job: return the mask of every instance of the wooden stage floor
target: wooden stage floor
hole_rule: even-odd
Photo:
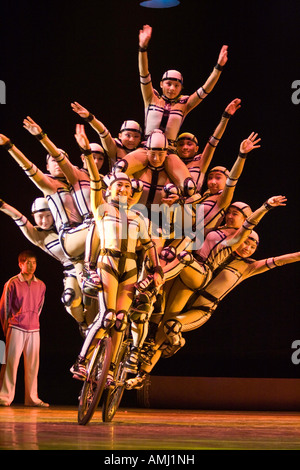
[[[198,450],[300,450],[300,412],[280,412],[175,410],[134,408],[120,408],[112,423],[103,423],[101,419],[101,411],[99,407],[89,425],[81,426],[77,424],[77,407],[52,406],[47,409],[29,408],[16,405],[9,407],[0,407],[0,450],[102,450],[103,459],[112,457],[112,451],[118,452],[139,451],[179,451],[191,455]]]

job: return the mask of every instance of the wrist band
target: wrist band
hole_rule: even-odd
[[[12,140],[7,140],[9,141],[1,146],[6,150],[10,150],[13,146],[14,144],[10,141]]]
[[[147,47],[143,47],[139,46],[139,50],[138,48],[139,52],[146,52],[147,51]]]
[[[47,136],[47,134],[43,131],[42,131],[38,134],[34,136],[39,140],[43,140],[42,139]]]
[[[238,155],[241,159],[242,158],[246,159],[247,157],[247,153],[244,153],[239,151]]]
[[[232,114],[231,114],[226,111],[224,111],[222,115],[222,117],[230,119],[228,118],[232,117]]]
[[[85,118],[84,119],[85,121],[90,122],[94,119],[94,115],[92,113],[88,113],[90,114]]]
[[[220,71],[222,71],[224,67],[221,65],[217,63],[214,68]]]
[[[92,155],[92,151],[91,148],[85,149],[81,147],[80,148],[81,150],[83,155],[86,156],[90,155],[91,153]]]
[[[271,210],[273,208],[268,202],[267,200],[263,205],[264,205],[264,206],[267,210]]]

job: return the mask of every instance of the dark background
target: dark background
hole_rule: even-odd
[[[229,45],[229,60],[215,89],[185,120],[182,130],[196,133],[202,150],[227,104],[236,97],[242,99],[242,107],[230,122],[213,159],[213,165],[220,164],[230,168],[237,156],[240,142],[255,130],[262,139],[262,147],[250,154],[236,190],[235,199],[248,202],[254,210],[271,195],[284,194],[288,199],[288,206],[271,211],[258,226],[261,242],[256,254],[257,259],[293,252],[299,250],[299,106],[292,103],[292,83],[299,78],[299,1],[257,1],[247,2],[182,0],[179,6],[165,10],[142,8],[137,0],[80,1],[2,2],[0,23],[1,53],[0,79],[6,83],[6,104],[0,107],[0,132],[8,136],[40,169],[45,170],[45,150],[22,126],[22,120],[28,115],[38,122],[57,145],[68,152],[72,161],[80,165],[79,154],[74,138],[75,123],[81,122],[71,110],[70,103],[77,100],[106,124],[113,136],[117,136],[121,123],[128,118],[143,123],[144,114],[137,67],[138,32],[144,23],[154,27],[149,50],[149,66],[156,89],[164,70],[175,68],[183,73],[186,94],[190,94],[205,82],[217,60],[222,44]],[[299,265],[295,263],[247,280],[224,299],[214,315],[202,328],[186,334],[187,345],[174,357],[160,362],[154,372],[159,375],[257,377],[299,377],[300,366],[291,362],[292,342],[300,337],[298,282]],[[42,399],[61,404],[76,403],[79,386],[72,378],[69,369],[79,351],[81,340],[75,322],[66,313],[60,301],[62,289],[62,270],[57,262],[36,248],[38,259],[37,275],[47,284],[46,300],[41,319],[41,363],[39,380]],[[6,151],[1,150],[1,197],[29,217],[31,203],[40,193]],[[1,213],[1,255],[0,286],[18,271],[17,256],[20,251],[31,246],[8,217]],[[22,379],[19,379],[16,400],[22,400]],[[87,126],[87,132],[91,141],[97,141],[97,135]]]

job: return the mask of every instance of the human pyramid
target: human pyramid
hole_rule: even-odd
[[[88,353],[94,341],[110,329],[113,343],[113,356],[107,380],[108,385],[114,381],[115,365],[124,330],[130,325],[132,340],[131,354],[124,367],[133,376],[126,381],[127,389],[142,388],[146,378],[161,357],[170,357],[186,343],[182,333],[198,328],[209,319],[222,299],[243,280],[273,268],[300,260],[300,251],[257,261],[251,258],[259,243],[256,225],[269,210],[286,204],[285,196],[272,196],[253,212],[247,203],[233,200],[235,189],[249,153],[260,147],[260,139],[254,131],[241,142],[236,160],[230,170],[223,166],[210,167],[214,153],[231,118],[241,106],[241,99],[235,99],[228,104],[201,154],[196,136],[188,132],[179,133],[184,119],[213,90],[227,62],[228,46],[221,47],[216,65],[203,86],[190,95],[182,95],[183,77],[177,70],[167,70],[160,81],[161,95],[153,88],[148,66],[147,51],[153,28],[146,24],[140,31],[138,56],[141,88],[145,111],[144,133],[140,124],[132,120],[123,121],[118,137],[114,139],[104,124],[93,114],[77,102],[71,104],[72,110],[97,132],[99,143],[89,143],[83,124],[77,124],[75,137],[80,149],[83,166],[79,168],[73,164],[64,150],[57,148],[40,126],[30,117],[24,118],[24,128],[38,140],[47,151],[47,174],[43,172],[20,151],[8,137],[0,133],[0,145],[11,155],[43,194],[32,202],[31,210],[35,225],[15,208],[1,200],[0,210],[12,218],[28,240],[59,261],[63,265],[64,287],[61,301],[78,324],[83,338],[82,348],[71,370],[74,378],[85,380]],[[100,172],[105,159],[109,162],[109,172],[103,176]],[[207,190],[203,192],[205,177]]]

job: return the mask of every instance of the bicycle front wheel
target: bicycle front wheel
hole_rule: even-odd
[[[128,341],[124,341],[116,364],[117,372],[115,378],[115,386],[106,390],[102,408],[102,418],[103,422],[111,422],[120,404],[125,388],[125,382],[127,378],[128,373],[124,369],[124,365],[130,354],[130,344]]]
[[[79,399],[78,418],[78,423],[81,425],[86,425],[91,419],[98,405],[105,387],[107,377],[113,353],[112,342],[110,337],[105,337],[99,342],[97,354],[91,369],[88,379],[84,382]]]

